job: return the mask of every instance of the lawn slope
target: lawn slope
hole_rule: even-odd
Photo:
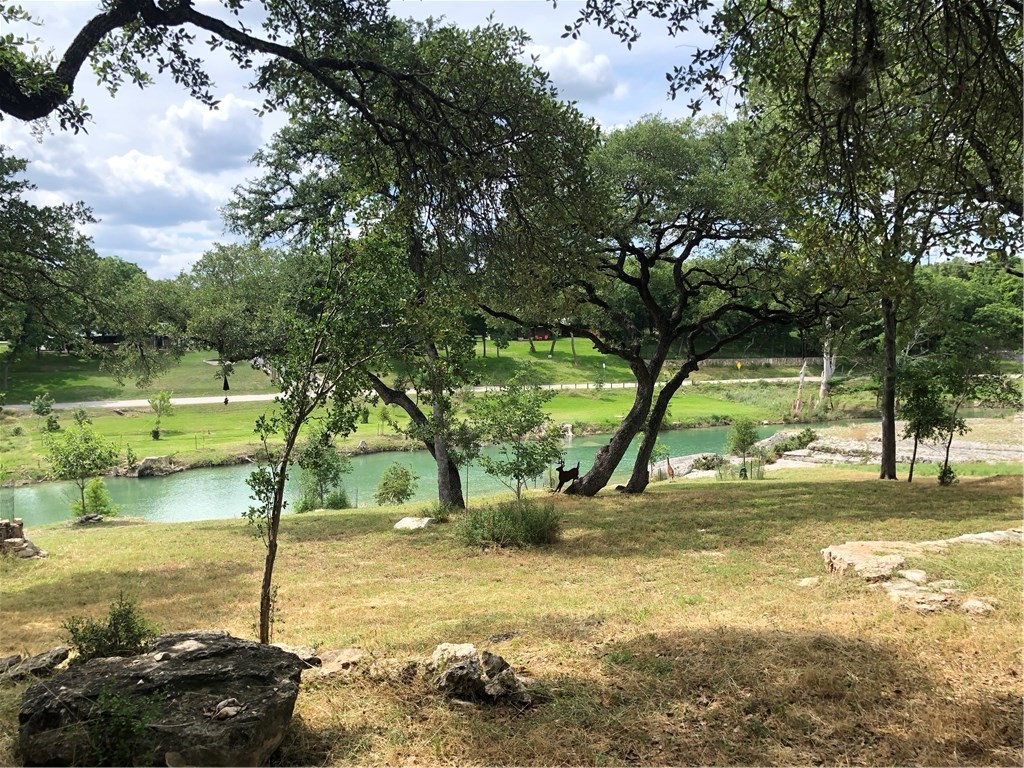
[[[1021,477],[964,478],[957,487],[881,482],[854,471],[781,472],[764,481],[662,483],[639,497],[552,498],[564,517],[564,539],[550,550],[478,551],[456,542],[450,523],[410,534],[392,531],[393,522],[413,507],[289,516],[282,524],[278,571],[280,618],[274,640],[329,648],[356,645],[382,657],[425,658],[439,642],[473,642],[504,655],[519,671],[536,678],[549,700],[532,710],[466,708],[435,697],[420,680],[407,685],[337,680],[303,688],[279,764],[679,764],[1021,764],[1020,548],[959,547],[916,564],[998,607],[990,617],[972,618],[953,612],[926,616],[896,608],[886,595],[857,580],[826,576],[819,549],[855,539],[933,539],[1020,525]],[[51,527],[27,532],[51,557],[37,562],[0,561],[0,591],[5,617],[0,652],[44,650],[59,641],[61,620],[72,614],[100,616],[122,589],[139,598],[142,611],[165,631],[215,627],[252,637],[263,551],[239,520],[167,525],[122,521],[90,529]],[[14,762],[18,688],[0,692],[0,763]],[[820,576],[817,586],[799,587],[799,579]]]

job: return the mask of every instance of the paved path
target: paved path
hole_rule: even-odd
[[[149,406],[149,399],[124,399],[54,403],[54,409],[65,410],[80,408],[101,408],[116,409],[145,408]],[[756,378],[701,381],[698,386],[709,384],[729,384],[775,382],[798,382],[800,377],[781,377],[779,378]],[[206,396],[202,397],[175,397],[171,399],[172,404],[184,406],[222,403],[224,398],[220,396]],[[541,385],[541,389],[567,391],[597,389],[596,384],[588,382],[564,384],[551,384]],[[253,402],[272,401],[278,393],[265,393],[263,394],[249,394],[229,395],[229,402]],[[636,382],[604,383],[603,389],[636,389]],[[499,386],[479,386],[471,388],[473,392],[486,392],[500,390]],[[20,411],[30,410],[30,406],[25,404],[4,405],[5,409]],[[808,383],[819,381],[817,376],[808,375],[804,380]],[[690,379],[683,382],[690,387],[694,384]],[[416,394],[410,390],[409,395]]]

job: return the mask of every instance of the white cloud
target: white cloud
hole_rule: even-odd
[[[169,108],[156,126],[156,134],[162,146],[174,149],[180,161],[195,172],[212,173],[245,166],[248,159],[261,144],[261,122],[254,112],[255,103],[230,94],[222,99],[217,109],[210,109],[194,101],[187,101]]]
[[[622,97],[628,93],[628,86],[618,81],[609,56],[603,53],[595,53],[588,42],[580,39],[563,46],[548,46],[536,45],[527,47],[527,54],[535,58],[539,67],[547,71],[562,97],[583,102],[599,100],[607,96]]]

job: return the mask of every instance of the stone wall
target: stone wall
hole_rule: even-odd
[[[13,520],[5,519],[0,519],[0,542],[9,539],[19,539],[24,538],[23,519],[19,518],[14,518]]]

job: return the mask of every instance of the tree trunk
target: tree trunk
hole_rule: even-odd
[[[6,359],[3,367],[2,386],[0,389],[7,390],[8,388],[8,382],[10,362],[10,356]]]
[[[570,341],[573,364],[573,367],[579,367],[578,359],[575,346],[574,335],[571,331],[570,333]]]
[[[81,505],[82,514],[84,515],[89,513],[86,507],[86,503],[84,490],[87,481],[83,479],[77,482],[80,491]]]
[[[800,371],[799,377],[798,394],[797,398],[793,407],[792,413],[793,417],[799,419],[803,409],[803,396],[805,381],[807,364],[805,360]]]
[[[448,456],[446,443],[441,438],[442,452],[444,456],[445,479],[442,484],[442,464],[437,455],[437,438],[421,440],[425,447],[438,464],[439,492],[439,502],[460,509],[465,509],[465,502],[463,497],[461,479],[458,466],[453,463]],[[428,426],[428,419],[416,403],[404,391],[390,387],[374,374],[370,373],[368,375],[372,388],[386,405],[397,405],[405,411],[413,422],[419,426]],[[442,496],[442,488],[446,489]]]
[[[822,357],[823,361],[823,369],[821,377],[818,398],[819,403],[823,402],[829,396],[830,382],[834,376],[836,368],[838,356],[832,349],[830,342],[826,342]]]
[[[435,427],[433,441],[434,449],[433,454],[436,464],[437,472],[438,496],[440,503],[447,505],[453,504],[453,491],[451,485],[451,473],[449,469],[450,462],[447,443],[444,437],[443,426],[445,416],[439,399],[435,395],[432,399],[432,412]],[[456,481],[461,487],[459,472],[455,472]],[[460,508],[464,507],[464,503],[459,505]]]
[[[557,338],[553,336],[552,338],[550,347],[548,355],[549,358],[553,358],[553,353],[555,349]]]
[[[307,410],[304,415],[298,419],[287,435],[278,466],[272,510],[267,532],[267,549],[263,577],[261,585],[259,631],[261,643],[269,644],[271,640],[271,623],[273,611],[273,591],[272,580],[277,551],[280,520],[284,504],[285,487],[290,456],[298,436],[300,426],[308,415]]]
[[[641,364],[638,371],[634,368],[637,378],[637,386],[633,405],[607,444],[598,451],[591,469],[565,492],[585,496],[592,496],[606,486],[629,446],[632,440],[641,429],[651,407],[654,379]]]
[[[897,303],[892,299],[884,296],[882,300],[883,326],[883,370],[881,400],[881,462],[880,479],[897,479],[896,468],[896,429],[895,416],[897,351],[896,346],[897,320]]]
[[[656,443],[660,427],[672,399],[685,379],[698,367],[696,362],[687,362],[669,380],[661,390],[649,413],[647,423],[630,478],[625,489],[627,493],[642,493],[650,482],[649,473],[650,459]]]
[[[536,349],[533,340],[532,333],[528,338],[530,352],[532,353],[536,353]]]
[[[482,357],[487,358],[487,337],[486,333],[482,334],[483,353]]]
[[[919,441],[917,433],[914,436],[913,451],[908,473],[908,483],[912,483]]]

